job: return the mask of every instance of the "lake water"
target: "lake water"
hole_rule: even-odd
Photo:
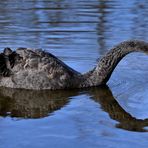
[[[147,78],[148,72],[148,57],[141,53],[133,53],[124,58],[117,67],[108,83],[108,87],[102,87],[96,88],[56,91],[37,91],[4,89],[0,89],[0,148],[94,148],[130,148],[134,146],[136,148],[147,148],[148,140],[148,82]],[[23,47],[42,48],[54,54],[70,66],[80,72],[85,72],[91,69],[96,65],[98,58],[104,54],[113,46],[124,40],[133,39],[138,39],[148,41],[148,6],[144,0],[123,0],[33,0],[6,0],[0,2],[0,47],[1,51],[5,47],[10,47],[15,50],[18,47]]]

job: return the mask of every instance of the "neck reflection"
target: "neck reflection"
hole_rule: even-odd
[[[147,130],[143,128],[147,126],[148,126],[148,119],[138,119],[134,117],[124,110],[119,104],[114,97],[111,91],[108,86],[103,86],[105,87],[101,87],[98,89],[93,89],[91,92],[93,95],[92,99],[100,104],[102,109],[109,114],[110,118],[119,122],[119,123],[115,125],[117,126],[115,127],[120,128],[131,131],[143,132],[147,132]]]

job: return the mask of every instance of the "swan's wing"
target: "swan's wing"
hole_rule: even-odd
[[[42,69],[44,67],[48,68],[49,73],[57,73],[57,74],[62,72],[65,73],[69,74],[70,75],[80,74],[80,73],[76,71],[67,65],[55,56],[52,54],[46,51],[44,51],[41,49],[33,49],[23,48],[19,48],[16,50],[16,54],[17,52],[23,60],[22,59],[23,65],[23,67],[26,63],[26,67],[27,66],[31,68],[33,68],[37,67]]]

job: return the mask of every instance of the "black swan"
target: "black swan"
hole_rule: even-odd
[[[102,85],[106,84],[116,66],[120,61],[123,57],[132,52],[141,52],[148,53],[148,43],[142,41],[134,40],[129,41],[125,41],[119,44],[110,50],[106,55],[101,58],[96,67],[92,70],[86,73],[82,74],[74,70],[68,66],[52,54],[47,52],[40,49],[19,48],[13,51],[9,48],[5,48],[3,52],[0,55],[0,86],[5,87],[15,88],[30,89],[40,90],[45,89],[55,90],[57,89],[80,88],[96,86]]]

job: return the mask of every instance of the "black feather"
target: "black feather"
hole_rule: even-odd
[[[5,77],[10,75],[11,71],[7,68],[6,61],[6,56],[2,53],[0,53],[0,75]]]

